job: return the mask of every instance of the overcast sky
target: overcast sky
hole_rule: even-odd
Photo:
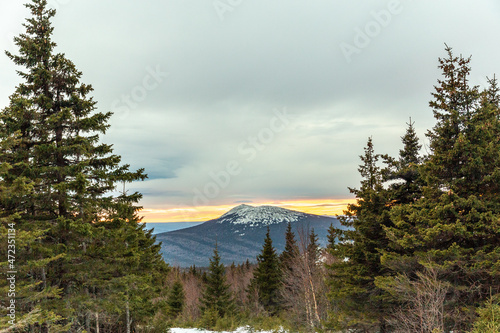
[[[151,221],[193,220],[199,207],[226,207],[243,203],[265,203],[310,202],[324,207],[351,198],[347,186],[356,187],[360,180],[356,169],[368,137],[373,136],[376,152],[397,155],[409,116],[413,119],[423,145],[428,143],[424,134],[435,123],[428,105],[434,85],[439,77],[438,57],[445,56],[444,42],[453,47],[456,54],[472,55],[472,83],[484,85],[487,77],[500,72],[500,2],[496,0],[397,1],[215,0],[152,0],[148,1],[48,0],[58,11],[53,21],[57,52],[63,52],[83,73],[83,82],[92,84],[100,112],[114,111],[111,128],[103,140],[114,144],[115,152],[134,168],[144,167],[149,175],[148,181],[129,185],[129,189],[142,191],[146,217]],[[11,39],[22,31],[22,24],[28,13],[19,0],[7,0],[0,3],[0,49],[17,51]],[[0,107],[6,107],[9,96],[20,81],[15,72],[16,68],[6,56],[0,56]]]

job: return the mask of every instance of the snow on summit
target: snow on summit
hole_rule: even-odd
[[[285,247],[285,235],[288,222],[296,233],[303,232],[313,229],[318,236],[319,243],[322,247],[326,247],[328,231],[331,225],[342,228],[337,219],[318,215],[304,213],[272,206],[263,206],[255,207],[247,205],[241,205],[231,209],[221,216],[198,225],[188,228],[157,234],[157,241],[162,243],[162,253],[169,263],[184,267],[196,266],[205,267],[209,265],[209,258],[207,254],[212,252],[215,242],[217,242],[220,255],[224,264],[229,265],[233,262],[241,263],[247,260],[254,261],[261,251],[263,240],[269,227],[270,235],[277,252],[282,252]]]
[[[232,209],[224,214],[218,219],[218,223],[228,222],[234,224],[246,224],[252,226],[256,225],[257,220],[259,225],[269,225],[284,222],[295,222],[302,218],[306,217],[308,214],[273,206],[263,206],[255,207],[243,204]]]

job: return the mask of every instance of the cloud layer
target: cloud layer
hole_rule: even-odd
[[[374,1],[366,2],[285,0],[269,1],[198,1],[194,0],[146,1],[51,0],[57,10],[54,39],[60,52],[64,52],[84,74],[83,81],[93,84],[100,111],[114,111],[110,130],[103,140],[114,144],[116,152],[135,168],[145,167],[150,177],[146,182],[129,185],[145,194],[142,205],[151,209],[165,209],[197,205],[220,205],[267,200],[333,199],[349,197],[347,186],[355,187],[359,182],[356,167],[368,136],[373,136],[376,150],[381,153],[397,154],[409,116],[415,121],[422,143],[426,143],[424,134],[434,123],[428,104],[433,87],[439,77],[437,58],[444,55],[444,42],[452,46],[457,54],[472,55],[472,83],[485,84],[485,77],[500,72],[500,45],[488,37],[500,29],[498,1]],[[14,51],[11,38],[20,32],[27,13],[20,4],[2,4],[0,48]],[[5,106],[17,82],[16,69],[6,57],[0,57],[0,105]]]

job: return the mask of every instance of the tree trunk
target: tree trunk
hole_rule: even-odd
[[[314,312],[318,325],[321,321],[320,316],[319,317],[318,305],[316,297],[316,293],[313,282],[312,277],[310,277],[311,293],[312,293]]]
[[[41,278],[42,276],[43,285],[43,287],[45,290],[47,286],[46,282],[46,278],[45,267],[42,267]]]
[[[85,314],[85,330],[88,332],[90,332],[90,314],[91,313],[87,312]]]
[[[131,326],[132,320],[130,318],[130,313],[129,302],[127,299],[126,306],[126,331],[127,333],[131,333]]]
[[[61,150],[61,148],[63,137],[63,130],[62,125],[56,129],[55,137],[56,141],[56,146],[58,149],[56,155],[56,165],[60,168],[64,168],[65,164],[64,156]],[[58,191],[58,215],[65,217],[67,216],[67,201],[66,192],[60,189]],[[57,172],[57,184],[61,184],[66,180],[60,169]]]
[[[386,333],[387,331],[386,322],[384,317],[383,319],[382,315],[379,319],[379,325],[380,333]]]
[[[96,321],[96,333],[99,333],[99,313],[97,312],[95,313]]]

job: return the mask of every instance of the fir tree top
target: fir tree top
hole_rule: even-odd
[[[229,286],[226,281],[225,268],[221,261],[221,259],[218,250],[218,246],[216,242],[212,258],[210,258],[209,272],[206,276],[206,286],[201,299],[201,309],[203,312],[208,311],[216,311],[220,317],[224,317],[224,315],[232,312],[234,308],[234,305],[231,293],[229,289]]]
[[[261,252],[257,257],[258,264],[254,271],[254,276],[251,282],[251,286],[257,289],[258,291],[259,302],[263,305],[265,309],[271,313],[275,313],[277,310],[279,302],[279,291],[281,280],[281,274],[279,264],[279,260],[275,249],[272,244],[272,240],[270,236],[270,230],[268,226],[264,242],[264,244]]]
[[[299,249],[296,241],[294,232],[292,231],[292,227],[290,222],[288,222],[287,227],[285,234],[285,247],[284,251],[280,254],[280,261],[283,268],[290,268],[291,262],[299,253]]]
[[[111,145],[99,143],[99,133],[104,134],[109,126],[107,122],[111,116],[111,112],[103,113],[96,111],[96,103],[89,95],[93,87],[79,82],[82,74],[64,54],[54,52],[55,44],[51,39],[53,30],[50,20],[55,14],[55,10],[47,8],[47,0],[34,0],[25,6],[31,10],[32,17],[24,24],[26,31],[14,39],[19,49],[18,55],[7,52],[8,57],[17,65],[25,67],[26,71],[17,71],[25,81],[18,85],[14,94],[10,98],[10,103],[0,114],[0,141],[17,136],[21,139],[19,143],[10,149],[10,154],[2,155],[3,161],[15,165],[5,180],[10,181],[24,175],[34,184],[34,191],[29,199],[21,198],[5,208],[9,211],[17,210],[28,216],[34,216],[54,219],[59,216],[66,217],[78,216],[89,222],[109,219],[119,211],[123,212],[128,210],[129,219],[133,219],[138,207],[131,206],[141,198],[139,192],[114,198],[106,195],[115,189],[115,184],[119,182],[129,182],[146,178],[142,168],[136,172],[130,172],[127,165],[120,165],[121,157],[113,154]]]

